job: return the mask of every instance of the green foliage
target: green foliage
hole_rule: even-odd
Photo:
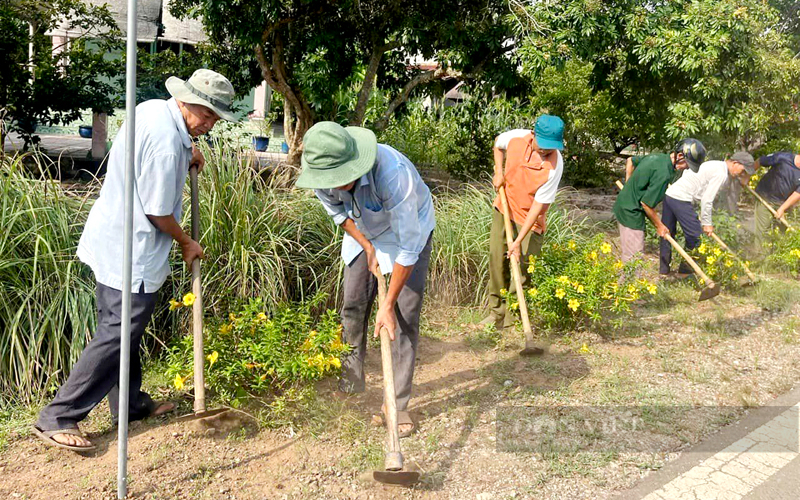
[[[597,323],[605,319],[602,313],[609,312],[614,316],[631,313],[630,303],[639,299],[645,294],[656,294],[656,285],[635,276],[642,262],[634,261],[623,265],[612,253],[612,247],[601,234],[591,237],[559,243],[546,241],[539,257],[531,257],[527,269],[530,279],[530,288],[525,292],[530,311],[536,311],[532,316],[546,328],[570,329],[581,323]],[[509,306],[513,309],[518,308],[518,297],[510,298]]]
[[[708,276],[712,280],[718,285],[726,287],[734,287],[738,286],[740,277],[745,275],[744,267],[736,260],[732,254],[724,250],[712,239],[703,236],[700,245],[690,253],[695,261]],[[702,279],[698,279],[699,285],[703,285]]]
[[[789,231],[784,231],[780,228],[775,228],[770,232],[770,237],[766,243],[767,251],[766,263],[779,269],[789,274],[797,276],[800,272],[800,232],[795,230]]]
[[[75,251],[88,208],[88,200],[67,194],[57,182],[34,180],[25,173],[21,156],[12,160],[0,158],[0,220],[3,230],[0,236],[0,362],[0,396],[24,402],[34,401],[54,389],[63,376],[65,370],[75,362],[95,326],[94,283],[87,268],[78,262]]]
[[[206,385],[225,401],[238,406],[247,399],[269,392],[277,393],[296,382],[311,382],[338,372],[341,367],[340,357],[350,349],[341,340],[342,329],[335,311],[327,310],[315,323],[311,311],[321,305],[324,295],[318,295],[305,302],[293,305],[280,304],[268,318],[265,312],[264,302],[258,299],[253,300],[223,321],[217,321],[206,334]],[[193,361],[193,341],[191,336],[184,336],[169,350],[167,375],[174,380],[176,388],[181,389],[192,379]]]
[[[137,54],[137,104],[152,99],[167,99],[171,97],[165,86],[166,81],[171,75],[185,80],[189,78],[196,69],[202,67],[200,56],[191,51],[183,51],[180,55],[170,50],[153,53],[140,47]]]
[[[756,0],[700,0],[689,2],[673,0],[653,4],[631,1],[606,3],[595,0],[575,0],[560,2],[549,0],[518,8],[516,18],[519,36],[524,38],[520,49],[524,72],[532,78],[540,77],[548,66],[573,61],[593,62],[590,85],[593,92],[607,94],[615,113],[614,136],[633,138],[650,147],[664,147],[685,136],[700,136],[712,149],[733,150],[735,146],[746,147],[779,134],[795,135],[799,125],[795,110],[800,63],[789,48],[789,38],[774,27],[778,25],[778,12],[767,3]]]
[[[33,136],[37,123],[49,125],[69,123],[79,118],[83,109],[111,113],[117,104],[119,67],[117,62],[106,59],[105,54],[120,49],[122,45],[120,33],[107,7],[90,5],[79,0],[58,0],[50,3],[27,0],[0,3],[0,64],[9,69],[0,73],[0,109],[5,109],[11,121],[9,129],[22,135],[27,145],[39,139]],[[83,35],[70,41],[68,45],[55,49],[46,33],[56,28]],[[28,42],[34,44],[33,73],[28,66]],[[27,29],[30,22],[35,27],[32,40]]]
[[[447,107],[441,105],[426,107],[422,99],[415,99],[408,103],[406,112],[391,121],[378,139],[403,152],[417,166],[440,168],[460,179],[487,179],[493,171],[493,148],[495,139],[500,133],[517,128],[532,128],[538,115],[547,112],[560,115],[566,121],[563,183],[575,186],[605,186],[610,174],[609,161],[598,153],[596,148],[597,134],[591,130],[590,118],[586,118],[594,104],[584,102],[582,106],[573,100],[574,94],[568,90],[559,93],[560,83],[554,83],[552,87],[541,88],[532,102],[501,97],[488,98],[480,96],[470,97],[458,105]],[[587,90],[586,97],[592,100]]]

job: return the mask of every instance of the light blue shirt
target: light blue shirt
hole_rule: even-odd
[[[435,225],[434,211],[430,191],[411,162],[406,157],[390,146],[378,144],[376,164],[371,170],[356,181],[352,194],[348,191],[333,189],[315,190],[316,195],[336,224],[340,225],[350,218],[355,222],[357,228],[374,245],[382,274],[390,273],[395,262],[406,267],[416,263]],[[343,240],[341,255],[346,264],[350,264],[363,250],[357,241],[346,233]]]
[[[191,137],[174,98],[169,100],[150,100],[136,106],[136,133],[134,157],[135,178],[134,182],[133,211],[132,292],[138,292],[143,282],[145,293],[157,292],[169,274],[169,255],[172,245],[172,237],[152,225],[146,215],[161,216],[171,215],[180,222],[182,195],[191,156]],[[124,195],[126,123],[119,130],[109,154],[107,173],[99,196],[90,212],[78,246],[77,255],[85,263],[91,267],[99,283],[118,290],[122,289],[123,261]]]

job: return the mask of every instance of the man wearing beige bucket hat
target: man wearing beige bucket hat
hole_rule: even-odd
[[[140,341],[154,311],[158,291],[170,272],[168,257],[174,239],[180,246],[183,259],[188,266],[196,258],[203,258],[202,248],[183,231],[179,224],[183,189],[190,165],[197,164],[199,172],[204,162],[202,155],[193,147],[192,139],[211,130],[218,119],[235,120],[231,110],[234,94],[233,86],[225,77],[213,71],[202,69],[197,71],[186,81],[171,76],[165,84],[173,99],[145,101],[136,107],[134,206],[131,306],[131,354],[129,419],[133,421],[173,411],[174,404],[166,402],[157,403],[141,389],[142,375],[139,354]],[[77,256],[92,269],[96,277],[97,329],[52,402],[42,409],[32,431],[47,444],[80,452],[95,449],[77,426],[107,394],[114,421],[118,405],[118,391],[122,290],[122,266],[126,123],[120,128],[109,154],[107,172],[99,197],[92,207],[78,246]]]
[[[353,348],[343,361],[339,390],[344,393],[364,392],[365,388],[364,360],[366,353],[367,329],[377,290],[376,273],[391,274],[387,297],[376,314],[375,337],[385,325],[395,335],[391,342],[400,438],[410,435],[415,426],[407,411],[411,391],[419,333],[419,322],[431,249],[431,238],[435,223],[431,194],[414,166],[404,155],[387,145],[377,143],[375,136],[370,130],[359,127],[344,127],[332,122],[321,122],[310,128],[303,138],[302,172],[297,181],[297,187],[313,189],[329,215],[345,232],[341,253],[345,263],[342,317],[344,340]]]

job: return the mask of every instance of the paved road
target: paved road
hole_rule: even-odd
[[[694,448],[683,453],[680,458],[644,479],[632,489],[620,495],[618,500],[682,500],[686,499],[699,500],[769,500],[800,500],[800,386],[765,407],[753,410],[740,421],[708,439]]]

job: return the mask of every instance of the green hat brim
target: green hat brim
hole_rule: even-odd
[[[324,170],[310,168],[304,157],[301,158],[301,164],[303,169],[296,182],[295,187],[309,189],[334,189],[348,184],[358,179],[371,170],[375,163],[377,155],[377,140],[374,133],[368,129],[360,127],[344,127],[348,134],[353,138],[356,145],[356,154],[352,159],[335,168]]]

